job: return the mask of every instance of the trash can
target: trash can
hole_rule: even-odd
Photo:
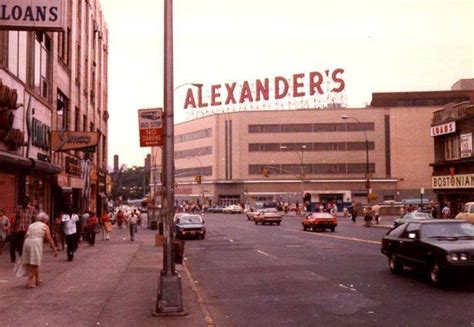
[[[174,260],[176,264],[181,264],[183,263],[184,253],[184,249],[185,241],[175,240],[173,241],[174,253]]]
[[[157,230],[158,226],[158,225],[157,221],[151,221],[150,228],[152,230]]]

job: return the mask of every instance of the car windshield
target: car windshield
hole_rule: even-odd
[[[474,227],[469,223],[435,223],[431,224],[423,224],[421,231],[421,238],[453,238],[460,239],[458,238],[474,239]]]
[[[194,216],[188,215],[190,216],[184,216],[180,217],[177,221],[178,224],[197,224],[202,223],[202,220],[200,216]]]
[[[266,209],[262,210],[265,212],[278,212],[276,208],[268,208]]]

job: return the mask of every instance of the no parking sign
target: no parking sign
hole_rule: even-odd
[[[152,109],[142,109],[138,110],[139,118],[140,143],[140,147],[163,146],[163,138],[162,134],[163,130],[162,113],[162,108],[156,108]]]

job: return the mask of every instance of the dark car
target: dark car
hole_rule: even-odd
[[[177,239],[188,237],[194,237],[200,239],[205,239],[206,230],[204,222],[200,215],[192,214],[187,214],[175,218],[175,235]]]
[[[224,207],[222,206],[214,206],[216,207],[212,207],[208,208],[207,212],[210,213],[223,213],[224,211]]]
[[[446,282],[448,273],[464,271],[474,273],[474,227],[466,221],[446,220],[421,220],[419,221],[406,223],[392,229],[383,237],[381,250],[388,258],[390,270],[394,273],[401,273],[404,266],[424,269],[428,271],[431,282],[436,285],[441,285]]]

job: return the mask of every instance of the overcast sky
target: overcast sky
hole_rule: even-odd
[[[221,84],[282,76],[343,68],[345,85],[344,100],[349,107],[361,107],[370,102],[372,92],[447,90],[459,78],[474,78],[474,1],[468,0],[290,0],[174,0],[174,45],[175,65],[174,80],[175,86],[186,83]],[[109,121],[109,163],[113,164],[113,154],[119,154],[121,164],[141,165],[150,148],[139,148],[137,110],[141,108],[163,107],[163,0],[101,0],[109,31],[109,109],[111,117]],[[187,87],[181,87],[175,91],[175,121],[188,119],[183,108]]]

